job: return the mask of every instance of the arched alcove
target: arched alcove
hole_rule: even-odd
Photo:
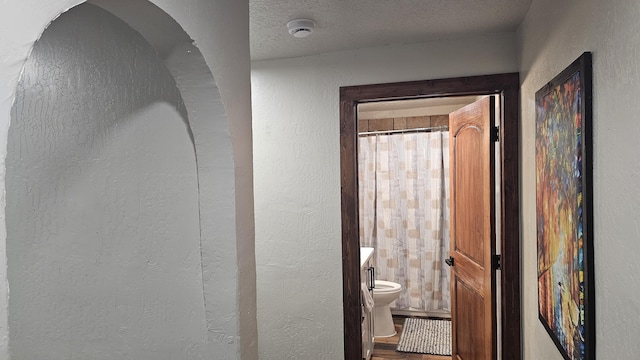
[[[126,51],[117,40],[111,48],[93,31],[104,32],[106,24],[83,15],[87,28],[68,32],[64,47],[53,46],[44,51],[47,65],[30,71],[27,63],[17,94],[12,122],[26,111],[31,119],[22,130],[16,121],[10,128],[7,189],[24,187],[7,204],[8,277],[11,294],[8,313],[11,352],[18,358],[52,358],[52,353],[63,358],[204,358],[213,353],[227,359],[256,347],[254,338],[247,349],[240,349],[236,241],[235,179],[233,152],[225,111],[212,75],[200,51],[177,23],[161,10],[145,0],[121,1],[92,1],[117,16],[106,22],[118,22],[117,31],[132,31],[120,20],[124,20],[138,32],[123,36],[132,48]],[[78,10],[109,15],[94,5],[81,5],[56,19],[38,42],[28,63],[38,55],[37,45],[46,40],[47,33]],[[144,62],[150,59],[149,42],[156,54],[154,67]],[[146,51],[146,55],[128,62],[122,58]],[[128,243],[118,229],[131,232]],[[15,204],[26,199],[21,210]],[[32,89],[27,101],[21,98]],[[38,311],[27,312],[35,304]]]

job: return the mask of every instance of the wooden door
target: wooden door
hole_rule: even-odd
[[[452,358],[458,360],[492,360],[496,358],[496,337],[495,306],[495,271],[492,260],[495,254],[494,169],[494,145],[492,136],[495,113],[494,97],[486,97],[450,114],[450,135],[451,227],[451,243],[450,258],[446,261],[451,267],[452,329]]]

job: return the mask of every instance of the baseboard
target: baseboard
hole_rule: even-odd
[[[404,310],[400,309],[391,309],[392,315],[407,316],[415,316],[426,317],[437,318],[450,319],[451,315],[450,311],[444,310],[435,310],[427,311],[415,309]]]

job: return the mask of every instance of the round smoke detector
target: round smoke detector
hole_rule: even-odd
[[[295,37],[300,38],[305,37],[311,34],[316,25],[314,21],[309,19],[295,19],[288,22],[287,26],[289,33]]]

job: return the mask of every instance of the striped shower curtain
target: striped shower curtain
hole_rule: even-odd
[[[403,286],[403,291],[392,307],[403,310],[431,311],[436,310],[450,310],[449,269],[443,260],[449,255],[449,149],[449,132],[418,132],[360,137],[358,145],[360,245],[375,247],[376,278],[396,282]]]

